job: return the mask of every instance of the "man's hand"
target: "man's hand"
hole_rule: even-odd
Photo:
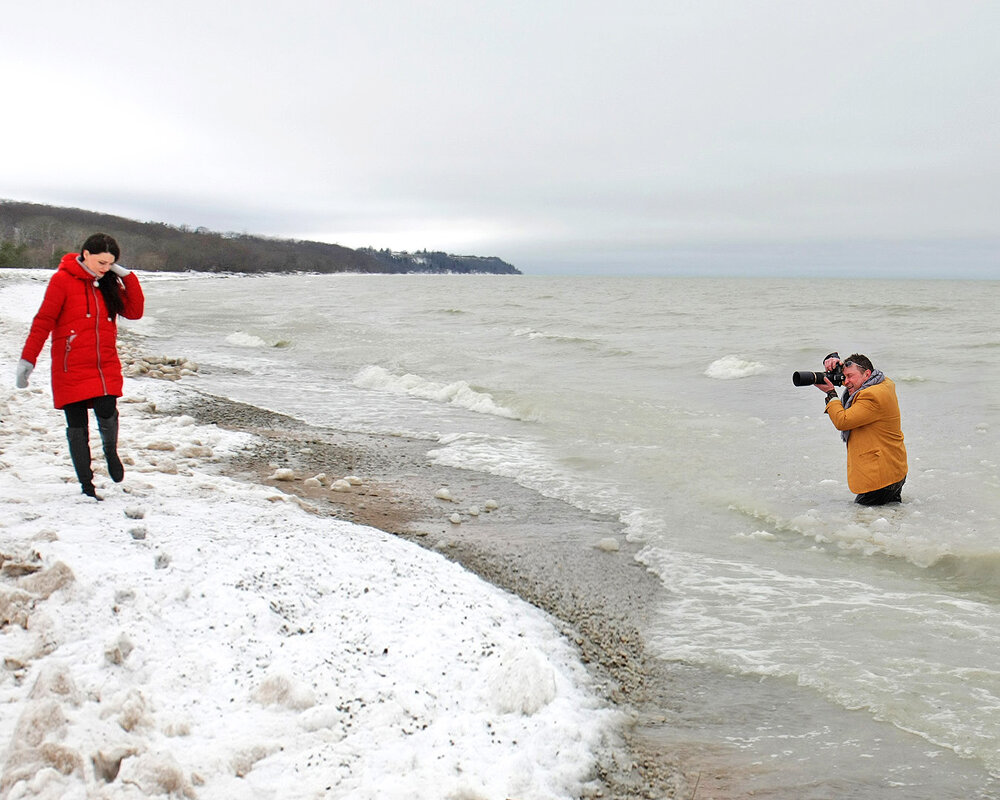
[[[838,358],[832,357],[824,360],[824,370],[829,372],[835,370],[837,366],[843,362]]]
[[[815,383],[816,388],[826,394],[832,391],[835,392],[837,388],[830,382],[829,378],[826,378],[823,383]]]

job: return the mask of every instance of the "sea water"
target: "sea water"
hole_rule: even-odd
[[[720,746],[746,752],[747,763],[783,776],[758,782],[759,797],[1000,797],[1000,596],[1000,334],[996,322],[1000,282],[452,276],[211,276],[187,274],[147,279],[147,315],[131,328],[147,338],[147,349],[200,362],[200,388],[340,429],[424,437],[437,463],[504,476],[577,507],[616,516],[663,587],[649,641],[659,658],[732,678],[731,698],[712,697],[733,715],[712,730]],[[820,391],[792,386],[792,371],[821,368],[822,357],[834,350],[866,353],[897,385],[910,470],[901,506],[857,507],[846,484],[845,447],[825,415]],[[768,712],[746,697],[758,680],[768,683],[767,696],[810,707],[808,724],[798,735],[768,724]],[[840,795],[830,774],[850,770],[852,785]]]

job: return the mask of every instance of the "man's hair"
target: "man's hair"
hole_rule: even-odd
[[[874,367],[871,361],[867,356],[860,354],[852,354],[845,360],[845,364],[851,362],[862,370],[862,372],[869,371],[874,371]]]

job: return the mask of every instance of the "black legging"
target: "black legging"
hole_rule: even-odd
[[[97,417],[107,420],[113,418],[117,410],[117,397],[109,395],[105,395],[69,404],[63,407],[68,427],[88,429],[88,409],[93,408]]]

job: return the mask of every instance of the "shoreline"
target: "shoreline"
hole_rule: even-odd
[[[520,486],[514,480],[429,463],[426,456],[434,443],[390,435],[358,434],[310,425],[286,415],[181,385],[181,411],[201,422],[253,435],[255,447],[215,466],[229,477],[261,484],[297,498],[307,511],[375,528],[438,552],[493,585],[515,595],[560,620],[563,635],[575,645],[606,702],[624,712],[630,721],[620,729],[624,751],[602,754],[596,767],[607,798],[689,798],[701,776],[671,754],[662,752],[644,732],[645,724],[662,724],[662,701],[669,670],[646,652],[643,635],[633,620],[643,617],[662,585],[633,557],[640,547],[625,541],[619,521],[583,511]],[[363,483],[343,492],[304,481],[322,473],[331,479],[357,474]],[[499,504],[497,510],[468,514],[470,506],[483,507],[489,499]],[[613,538],[621,549],[608,552],[597,547],[597,542]],[[440,488],[447,488],[454,501],[434,497]],[[455,513],[463,519],[459,525],[449,520]],[[175,415],[174,409],[155,412]]]
[[[517,596],[554,617],[561,635],[572,645],[595,680],[597,695],[626,715],[618,746],[595,755],[595,774],[602,790],[587,797],[636,798],[690,798],[698,774],[688,781],[681,766],[664,753],[643,743],[643,716],[657,711],[647,684],[652,673],[640,631],[626,616],[652,607],[650,600],[662,587],[633,557],[639,547],[625,541],[618,520],[588,513],[525,488],[510,479],[431,464],[426,457],[434,442],[384,435],[350,433],[331,427],[315,427],[289,416],[203,392],[189,380],[178,380],[168,403],[148,403],[143,413],[166,417],[190,416],[200,423],[249,434],[255,443],[251,449],[211,459],[200,466],[234,480],[265,486],[296,497],[308,512],[377,529],[440,553],[487,582]],[[145,360],[141,338],[123,330],[118,347],[127,382],[123,402],[148,380],[164,380],[165,376],[131,373],[127,369]],[[339,493],[304,485],[304,480],[324,471],[333,478],[356,473],[364,479],[361,486]],[[127,475],[135,470],[128,455],[135,447],[126,421],[120,445]],[[472,504],[483,508],[489,499],[496,499],[500,508],[474,516],[467,513]],[[618,552],[604,552],[595,546],[598,541],[613,537],[621,544]],[[277,480],[273,477],[277,468],[293,468],[297,480]],[[456,501],[437,500],[435,492],[446,485]],[[460,513],[463,523],[455,526],[448,518]]]

